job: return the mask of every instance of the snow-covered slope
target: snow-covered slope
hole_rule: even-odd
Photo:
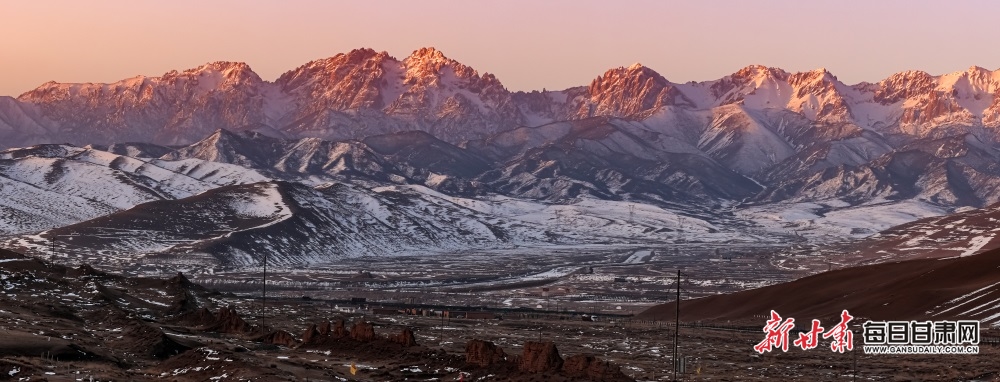
[[[56,227],[90,219],[152,201],[182,198],[201,193],[221,186],[257,182],[269,179],[254,170],[229,164],[193,159],[172,161],[124,156],[98,150],[62,145],[42,145],[23,149],[16,149],[0,152],[0,192],[5,196],[0,203],[6,212],[0,220],[0,234],[14,234]]]
[[[996,240],[1000,230],[996,223],[1000,220],[1000,204],[981,209],[972,209],[948,215],[929,217],[893,227],[868,238],[857,245],[860,250],[882,258],[906,259],[920,257],[965,257],[1000,248],[1000,240]]]
[[[123,211],[36,234],[22,235],[8,240],[3,245],[50,257],[61,257],[65,261],[176,263],[244,267],[260,265],[266,254],[269,265],[292,266],[323,264],[347,257],[433,254],[468,250],[561,245],[612,244],[619,245],[692,239],[722,242],[771,240],[765,236],[741,236],[701,219],[657,207],[589,199],[566,205],[555,205],[501,197],[474,199],[452,197],[421,186],[386,186],[369,189],[345,183],[335,183],[314,187],[288,182],[265,182],[221,187],[188,198],[145,203]]]
[[[191,263],[212,262],[229,266],[258,265],[263,251],[274,255],[275,265],[318,264],[346,256],[410,254],[521,246],[658,243],[678,241],[772,241],[795,236],[821,241],[866,237],[896,225],[949,213],[955,206],[989,203],[997,196],[999,152],[973,135],[918,141],[895,149],[869,130],[784,158],[786,172],[765,173],[769,189],[728,168],[680,137],[654,132],[645,123],[612,118],[595,118],[508,131],[458,147],[419,131],[373,136],[362,141],[284,140],[253,133],[216,132],[193,145],[174,149],[134,144],[108,146],[136,156],[65,145],[44,145],[0,151],[0,233],[13,237],[6,244],[47,255],[53,238],[59,255],[143,256],[148,260]],[[148,158],[148,153],[171,150],[159,158]]]

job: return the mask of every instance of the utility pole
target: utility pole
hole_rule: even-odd
[[[267,261],[267,251],[264,251],[263,268],[263,279],[262,298],[261,321],[261,326],[262,334],[266,334],[265,316],[266,300],[266,283]]]
[[[681,271],[678,268],[677,275],[677,287],[675,305],[676,309],[675,316],[675,325],[674,348],[674,381],[678,380],[677,372],[680,364],[678,359],[679,355],[679,324],[680,302]]]
[[[857,357],[858,351],[856,350],[852,350],[853,356],[853,366],[852,381],[855,382],[857,381]],[[852,336],[852,340],[853,342],[853,338]]]

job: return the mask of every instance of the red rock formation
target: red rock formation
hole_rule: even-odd
[[[467,364],[476,365],[482,367],[486,367],[507,361],[507,356],[502,349],[491,342],[473,339],[467,343],[465,352]]]
[[[267,344],[271,344],[283,346],[288,347],[294,347],[298,344],[291,334],[285,331],[281,330],[276,330],[278,331],[273,331],[259,338],[258,340]]]
[[[325,321],[320,324],[317,329],[319,334],[319,335],[326,336],[330,335],[332,329],[332,325],[329,321]]]
[[[253,329],[251,325],[241,318],[233,307],[228,307],[224,308],[221,308],[218,314],[216,315],[217,319],[215,324],[211,326],[208,330],[222,333],[239,334],[243,334],[250,333]]]
[[[403,328],[399,334],[393,335],[390,339],[391,341],[402,345],[406,347],[416,346],[415,337],[411,329],[407,328]]]
[[[567,375],[576,378],[585,378],[591,381],[628,381],[632,379],[622,373],[620,367],[609,362],[601,360],[591,355],[575,355],[566,359],[561,370]]]
[[[305,331],[302,336],[302,344],[310,344],[316,342],[322,335],[321,331],[317,330],[317,326],[315,324],[311,324]]]
[[[331,334],[335,338],[341,338],[349,336],[350,332],[346,329],[345,325],[345,321],[342,319],[337,319]]]
[[[373,325],[370,322],[360,321],[354,324],[350,332],[350,338],[358,341],[365,342],[369,342],[375,340],[376,336]]]
[[[200,308],[200,309],[187,313],[181,316],[178,321],[184,324],[194,326],[209,326],[216,323],[217,319],[213,313],[206,308]]]
[[[529,341],[525,343],[524,348],[519,364],[519,368],[521,371],[534,373],[550,371],[558,371],[562,367],[564,362],[559,354],[555,345],[551,342],[539,342]]]

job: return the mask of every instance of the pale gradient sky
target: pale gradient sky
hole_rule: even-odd
[[[798,71],[825,67],[845,82],[876,81],[901,70],[918,69],[939,75],[978,65],[992,70],[1000,67],[997,29],[1000,2],[990,1],[606,1],[168,1],[2,1],[0,7],[0,95],[16,96],[49,80],[64,82],[110,82],[137,75],[157,76],[173,69],[181,70],[218,60],[247,62],[266,81],[309,61],[364,46],[386,51],[400,59],[421,46],[434,46],[449,56],[480,71],[494,73],[510,90],[557,89],[586,84],[609,68],[641,62],[675,82],[715,79],[754,63]]]

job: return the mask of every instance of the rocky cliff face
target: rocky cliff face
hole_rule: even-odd
[[[295,137],[316,137],[332,139],[351,139],[406,130],[423,130],[454,142],[474,138],[518,125],[521,119],[509,93],[492,74],[480,74],[476,70],[446,57],[434,48],[421,48],[403,60],[397,60],[386,53],[363,49],[308,63],[279,77],[275,83],[284,101],[283,108],[270,108],[278,130]]]

